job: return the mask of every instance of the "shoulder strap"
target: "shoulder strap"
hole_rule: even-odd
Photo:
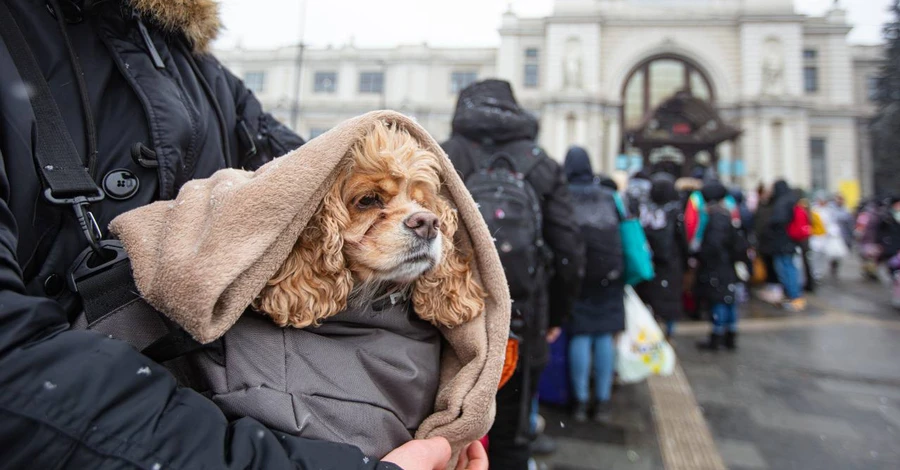
[[[29,94],[37,124],[37,132],[35,158],[43,178],[50,190],[50,196],[57,198],[69,198],[77,196],[94,196],[101,192],[96,183],[92,180],[79,156],[65,125],[59,110],[51,94],[49,85],[43,76],[26,41],[10,13],[5,1],[0,1],[0,32],[23,80],[33,91]]]
[[[29,97],[36,119],[36,146],[34,157],[46,188],[44,194],[49,203],[73,206],[83,232],[92,246],[96,248],[100,237],[99,228],[87,208],[89,204],[104,199],[104,194],[91,177],[80,157],[66,127],[56,103],[52,96],[49,85],[40,70],[28,44],[11,14],[5,0],[0,0],[0,33],[23,81],[31,90]]]
[[[618,192],[613,192],[613,198],[615,202],[618,214],[619,214],[620,220],[625,220],[629,217],[625,209],[624,204],[621,197]]]

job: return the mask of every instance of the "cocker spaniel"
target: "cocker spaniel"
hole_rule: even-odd
[[[290,255],[253,304],[257,309],[269,315],[278,325],[302,328],[315,325],[353,305],[362,305],[386,293],[402,292],[410,294],[414,310],[419,317],[437,326],[453,327],[471,320],[483,311],[485,293],[471,271],[472,256],[464,256],[455,245],[454,236],[458,226],[457,213],[440,193],[441,184],[439,156],[425,149],[408,132],[380,122],[357,144],[350,149],[348,162],[340,168],[337,180],[325,196],[317,211],[299,237]]]

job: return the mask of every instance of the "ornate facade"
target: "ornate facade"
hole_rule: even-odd
[[[668,161],[715,167],[724,178],[749,187],[782,177],[804,188],[836,190],[856,185],[864,192],[870,188],[870,153],[866,122],[874,110],[867,93],[873,86],[881,51],[880,47],[848,45],[846,37],[851,28],[842,9],[836,6],[820,18],[795,14],[791,0],[555,0],[553,14],[543,18],[521,18],[510,12],[503,15],[498,48],[441,49],[420,45],[388,49],[332,48],[304,50],[298,68],[298,47],[264,51],[218,50],[220,59],[255,89],[265,105],[305,135],[314,135],[355,114],[378,108],[392,108],[413,116],[440,140],[448,135],[457,91],[474,79],[497,77],[511,81],[521,103],[541,117],[541,143],[551,155],[561,158],[570,144],[584,145],[599,170],[607,173],[635,165]],[[714,148],[687,155],[677,146],[635,147],[634,130],[653,128],[653,111],[680,91],[711,105],[723,123],[742,131],[736,139],[719,142]],[[705,124],[692,121],[673,130],[689,134]]]

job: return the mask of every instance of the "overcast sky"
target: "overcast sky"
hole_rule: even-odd
[[[236,0],[222,0],[222,15],[225,28],[218,42],[219,47],[231,47],[238,43],[247,48],[268,48],[297,43],[301,32],[302,6],[305,2],[305,42],[314,46],[341,45],[353,40],[359,47],[380,47],[427,42],[436,46],[496,46],[499,42],[497,31],[502,14],[511,2],[514,11],[521,16],[543,16],[551,13],[553,0],[383,0]],[[890,0],[840,0],[849,13],[849,22],[856,27],[850,34],[850,42],[866,44],[880,42],[881,26],[889,17],[887,10]],[[820,14],[829,8],[833,0],[794,0],[798,12],[809,14]]]

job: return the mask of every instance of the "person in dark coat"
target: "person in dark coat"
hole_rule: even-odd
[[[542,202],[543,238],[552,255],[552,278],[538,280],[536,299],[514,299],[513,308],[526,313],[527,319],[516,372],[497,394],[497,415],[489,436],[489,457],[492,467],[514,470],[525,469],[531,453],[530,445],[533,435],[529,418],[540,375],[548,360],[548,342],[553,342],[559,336],[563,322],[570,312],[583,276],[584,247],[580,231],[573,215],[573,209],[563,169],[534,142],[538,129],[537,120],[517,103],[509,83],[501,80],[484,80],[470,85],[460,92],[453,120],[451,138],[441,145],[464,181],[499,151],[506,152],[519,166],[530,163],[530,169],[523,168],[524,176]]]
[[[0,466],[7,468],[143,468],[394,469],[418,461],[442,454],[441,444],[416,442],[380,462],[366,457],[354,446],[303,439],[272,431],[249,417],[230,422],[213,402],[191,389],[177,387],[172,374],[124,342],[92,332],[69,330],[69,321],[80,313],[81,299],[66,286],[66,274],[75,259],[89,244],[70,206],[50,204],[40,172],[55,169],[36,166],[36,159],[56,156],[37,152],[42,143],[69,135],[74,156],[106,196],[87,208],[102,230],[120,213],[160,200],[171,200],[186,182],[228,167],[252,170],[304,142],[268,114],[243,83],[206,52],[219,25],[216,2],[201,0],[157,2],[143,0],[89,1],[54,0],[37,2],[0,0],[2,29],[0,40],[0,196],[0,437]],[[55,131],[37,135],[47,120],[45,108],[33,104],[39,84],[45,81],[63,122]],[[25,74],[28,54],[43,78]]]
[[[729,190],[729,194],[732,198],[737,206],[740,215],[741,225],[745,230],[750,230],[753,226],[753,214],[747,205],[744,193],[739,187],[734,187]]]
[[[708,220],[699,251],[696,256],[698,262],[696,293],[710,304],[713,326],[709,340],[697,345],[702,349],[715,351],[723,344],[730,349],[734,349],[736,345],[738,314],[737,292],[739,279],[735,271],[735,263],[740,260],[738,254],[741,248],[738,229],[740,222],[734,219],[723,201],[727,194],[726,188],[718,180],[704,184],[702,195],[706,203]]]
[[[687,267],[688,249],[684,223],[684,217],[680,197],[671,178],[662,177],[658,178],[654,175],[649,202],[639,216],[653,254],[653,262],[656,275],[654,279],[638,285],[635,289],[644,302],[648,304],[657,318],[664,322],[667,338],[673,334],[675,322],[683,315],[683,284],[684,274]]]
[[[758,292],[759,297],[766,302],[776,305],[780,305],[784,297],[783,288],[780,283],[774,267],[774,242],[769,226],[774,204],[774,198],[771,191],[761,184],[758,190],[759,198],[759,204],[753,218],[752,230],[750,230],[750,241],[762,263],[765,274],[765,284]]]
[[[575,210],[575,217],[585,241],[586,251],[585,276],[568,325],[569,338],[569,368],[575,401],[573,418],[580,423],[587,420],[590,395],[590,379],[592,371],[594,378],[594,420],[601,421],[608,418],[615,360],[614,335],[625,328],[623,268],[624,262],[621,236],[619,232],[619,217],[614,191],[600,185],[595,180],[587,152],[582,147],[571,147],[567,154],[564,165]]]
[[[785,298],[785,308],[796,311],[805,310],[805,301],[802,297],[799,273],[794,261],[798,245],[788,234],[788,228],[794,217],[794,209],[798,202],[798,198],[785,181],[779,180],[774,185],[773,190],[771,214],[768,219],[768,223],[763,231],[768,242],[773,260],[773,265],[779,281],[783,286]]]
[[[877,243],[881,247],[879,261],[884,263],[887,267],[892,279],[892,306],[900,311],[900,195],[895,195],[889,199],[887,206],[879,216],[877,235]]]

